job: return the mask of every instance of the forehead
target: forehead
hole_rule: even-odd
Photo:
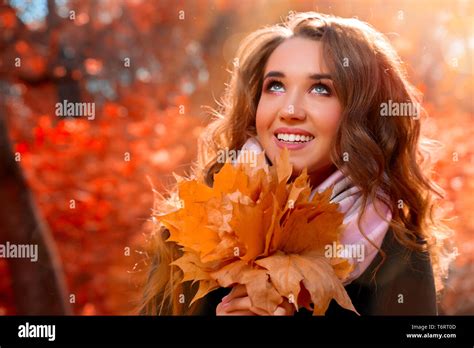
[[[324,73],[328,71],[322,53],[322,42],[304,38],[290,38],[282,42],[271,54],[266,64],[265,73],[269,71],[282,71],[285,75],[298,74],[303,74]]]

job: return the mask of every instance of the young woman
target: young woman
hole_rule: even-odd
[[[285,146],[289,149],[294,177],[307,167],[314,192],[333,187],[332,201],[339,203],[344,217],[345,228],[341,240],[342,244],[362,246],[361,259],[353,259],[354,269],[345,284],[355,308],[361,315],[428,315],[437,314],[436,290],[441,288],[441,278],[445,275],[450,255],[443,251],[443,240],[449,231],[433,215],[434,199],[441,196],[440,191],[427,175],[429,159],[424,152],[420,135],[420,124],[423,114],[418,93],[408,81],[402,62],[385,37],[367,24],[355,19],[347,19],[310,12],[291,15],[285,23],[257,30],[245,39],[238,50],[230,83],[223,98],[221,108],[200,139],[198,160],[193,173],[212,186],[213,176],[224,165],[216,160],[220,149],[264,151],[270,164]],[[154,256],[145,288],[141,312],[149,314],[272,315],[295,315],[294,308],[285,302],[273,313],[263,313],[252,306],[244,286],[216,290],[191,307],[178,300],[180,294],[189,299],[195,288],[178,286],[179,273],[168,264],[180,255],[176,244],[165,242],[168,232],[158,226],[152,237],[151,249]],[[350,313],[331,303],[326,315],[343,315]]]

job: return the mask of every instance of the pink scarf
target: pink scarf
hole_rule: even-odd
[[[347,251],[351,250],[356,252],[347,252],[344,257],[348,259],[354,266],[353,270],[345,281],[345,285],[350,283],[361,275],[369,266],[377,254],[378,250],[381,246],[389,226],[392,215],[388,206],[378,199],[374,202],[369,199],[365,207],[365,211],[361,219],[361,224],[362,230],[367,238],[365,238],[358,226],[357,222],[360,213],[359,210],[362,204],[362,195],[359,188],[353,185],[350,179],[344,176],[340,170],[337,170],[313,190],[310,197],[312,198],[316,192],[321,192],[329,187],[333,186],[333,193],[331,198],[331,202],[338,203],[340,211],[345,214],[343,222],[345,226],[340,239],[341,244],[345,247]],[[245,151],[254,151],[259,154],[263,149],[257,138],[249,138],[240,150]],[[235,164],[238,160],[233,161]],[[382,215],[380,216],[377,211]]]

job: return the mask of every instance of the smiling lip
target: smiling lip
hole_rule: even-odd
[[[285,128],[281,127],[283,128],[277,128],[274,132],[274,134],[275,136],[280,133],[291,134],[299,135],[312,136],[314,137],[314,135],[302,129],[296,128]]]
[[[315,136],[309,132],[299,128],[288,128],[280,127],[282,128],[277,128],[274,132],[274,136],[273,138],[276,145],[281,149],[286,148],[289,150],[297,150],[301,149],[305,147],[313,141],[315,140]],[[292,144],[278,139],[277,136],[278,133],[291,134],[309,136],[313,136],[313,139],[307,142],[301,143],[294,143]]]

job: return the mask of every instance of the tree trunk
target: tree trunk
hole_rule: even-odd
[[[5,106],[0,99],[0,243],[5,245],[7,241],[11,245],[37,245],[37,261],[33,262],[28,258],[7,258],[11,276],[17,315],[60,315],[71,314],[71,309],[67,299],[67,293],[61,263],[56,251],[54,242],[47,226],[36,207],[32,194],[25,181],[21,169],[15,159],[10,144],[6,122]]]

